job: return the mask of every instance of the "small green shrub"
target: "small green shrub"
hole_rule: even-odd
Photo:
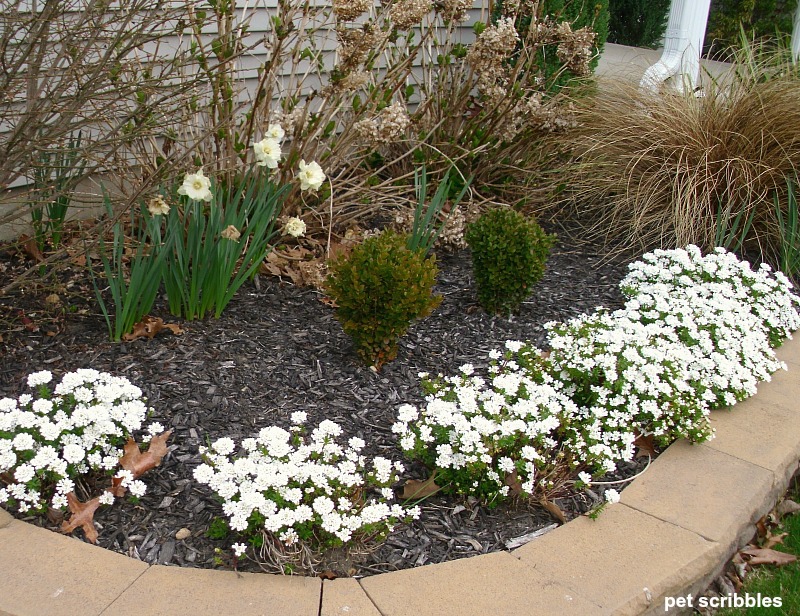
[[[510,208],[498,208],[486,212],[467,228],[465,238],[472,251],[473,268],[478,290],[478,300],[486,311],[505,315],[518,310],[523,300],[530,294],[532,286],[543,277],[544,267],[555,237],[545,233],[536,221],[528,218]]]
[[[426,258],[423,252],[409,250],[406,245],[407,237],[388,231],[380,235],[367,239],[347,256],[336,260],[329,265],[331,273],[326,282],[326,290],[338,306],[337,315],[346,333],[352,337],[358,354],[365,361],[377,368],[396,357],[399,338],[405,334],[413,320],[427,316],[441,302],[441,296],[433,296],[432,291],[437,271],[434,257]]]

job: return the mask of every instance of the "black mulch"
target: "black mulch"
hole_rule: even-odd
[[[53,290],[17,291],[0,299],[0,323],[6,326],[0,346],[0,396],[17,396],[22,390],[27,373],[48,368],[57,375],[86,366],[124,376],[142,388],[155,412],[151,419],[173,429],[169,453],[160,467],[142,477],[149,489],[138,504],[120,501],[96,514],[101,546],[153,563],[198,567],[230,567],[230,541],[206,538],[209,523],[222,512],[211,491],[193,481],[192,471],[200,461],[198,447],[224,435],[239,440],[270,424],[287,425],[291,412],[305,410],[311,426],[326,418],[339,422],[347,434],[364,438],[371,454],[402,458],[390,428],[400,404],[421,402],[418,372],[453,374],[463,363],[483,364],[489,351],[512,339],[544,344],[544,323],[592,311],[596,306],[617,307],[622,302],[616,285],[626,271],[623,259],[609,260],[596,249],[558,244],[548,263],[546,273],[518,315],[508,319],[488,316],[477,305],[468,251],[439,258],[438,291],[445,299],[432,316],[416,324],[402,341],[398,359],[376,373],[357,361],[350,342],[319,292],[261,276],[259,288],[244,286],[219,319],[182,323],[183,336],[164,333],[154,339],[118,344],[110,343],[85,279],[60,286],[61,303],[42,299]],[[506,541],[554,523],[549,514],[537,507],[487,509],[474,501],[434,497],[422,504],[423,515],[409,526],[399,526],[383,545],[356,564],[345,560],[331,566],[341,574],[366,575],[505,549]],[[569,518],[588,511],[597,495],[589,491],[556,501]],[[6,281],[21,268],[19,255],[0,255],[0,282]],[[640,461],[620,470],[631,475],[643,467]],[[424,477],[423,469],[411,467],[407,477]],[[175,540],[179,529],[190,529],[190,538]],[[33,523],[58,528],[42,517]]]

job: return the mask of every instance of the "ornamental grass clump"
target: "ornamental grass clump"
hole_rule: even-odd
[[[54,388],[48,387],[53,377],[49,371],[31,373],[26,381],[35,394],[25,393],[16,398],[0,398],[0,503],[22,512],[42,511],[49,507],[64,510],[79,478],[92,472],[110,475],[119,466],[124,444],[133,432],[140,429],[148,411],[139,388],[131,384],[127,379],[88,369],[82,369],[64,375]],[[139,480],[126,481],[126,486],[134,495],[142,496],[146,486]],[[109,505],[115,498],[109,491],[102,502]]]
[[[332,262],[330,266],[331,273],[326,282],[326,290],[337,305],[336,314],[345,331],[354,341],[358,355],[370,365],[378,368],[397,356],[399,338],[405,334],[414,320],[425,317],[440,304],[441,296],[432,295],[436,272],[435,257],[426,257],[423,251],[410,250],[407,246],[407,238],[386,230],[383,234],[367,239],[349,254]]]
[[[477,286],[478,301],[487,312],[505,315],[518,311],[523,301],[531,292],[533,287],[543,276],[545,263],[556,237],[546,234],[535,220],[527,218],[515,210],[506,207],[489,210],[468,226],[465,239],[471,249],[474,274]]]
[[[313,564],[315,555],[324,550],[352,542],[374,541],[385,536],[398,521],[417,517],[420,510],[388,503],[394,496],[391,487],[397,474],[403,471],[403,465],[380,456],[369,460],[362,452],[366,442],[355,436],[344,445],[336,441],[342,434],[342,427],[326,419],[307,435],[302,424],[307,420],[304,411],[292,414],[290,431],[274,425],[261,429],[257,436],[241,442],[242,453],[237,455],[237,446],[232,439],[224,437],[201,449],[205,462],[195,469],[194,476],[199,483],[210,486],[221,500],[230,528],[255,549],[253,553],[258,560],[275,563],[281,568],[290,563],[286,558],[306,552],[299,560],[307,565]],[[238,542],[232,546],[237,557],[245,553],[248,544]]]
[[[579,464],[562,442],[562,427],[569,422],[578,409],[552,379],[538,350],[521,342],[508,341],[504,353],[494,349],[489,355],[491,361],[485,376],[478,375],[471,364],[464,365],[457,376],[430,378],[422,373],[422,386],[426,394],[427,405],[420,409],[408,404],[401,406],[392,429],[407,457],[421,462],[435,472],[435,481],[445,492],[474,495],[493,506],[514,495],[540,499],[554,496]]]
[[[738,54],[730,72],[715,80],[704,79],[702,97],[694,93],[659,95],[622,83],[598,89],[593,97],[580,101],[576,109],[577,129],[560,140],[572,150],[574,163],[563,166],[563,176],[554,183],[566,185],[565,192],[579,217],[597,237],[638,249],[671,248],[694,244],[710,251],[723,236],[769,261],[775,261],[780,252],[781,227],[774,203],[776,193],[785,209],[786,177],[792,177],[800,164],[800,111],[796,104],[800,91],[800,74],[789,49],[748,44]]]

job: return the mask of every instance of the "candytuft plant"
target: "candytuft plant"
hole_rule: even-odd
[[[530,294],[532,286],[543,277],[545,263],[556,236],[546,234],[535,220],[527,218],[515,210],[508,208],[497,208],[486,212],[467,228],[465,238],[472,251],[472,260],[479,302],[487,312],[505,315],[518,311],[523,300]]]
[[[349,256],[340,258],[331,264],[331,273],[326,282],[326,290],[338,306],[337,315],[346,333],[352,337],[358,354],[365,361],[377,368],[396,357],[399,337],[405,335],[413,320],[427,316],[440,302],[442,297],[433,295],[432,291],[437,271],[434,257],[426,258],[423,252],[408,250],[406,237],[387,231],[378,236],[369,238],[355,248]]]
[[[329,420],[324,420],[307,435],[305,430],[306,412],[292,413],[290,431],[274,425],[261,429],[256,437],[242,441],[243,454],[237,455],[237,444],[229,437],[219,438],[208,447],[200,448],[205,462],[194,470],[195,480],[211,487],[221,499],[229,528],[259,551],[259,555],[285,572],[284,566],[297,564],[313,569],[313,558],[294,558],[305,552],[307,556],[357,540],[374,540],[388,533],[397,521],[418,516],[420,510],[387,503],[395,496],[390,486],[404,467],[383,457],[368,458],[361,452],[367,443],[355,436],[344,445],[337,442],[343,428]],[[231,547],[238,558],[248,550],[245,543],[234,543]],[[215,523],[210,530],[222,539],[224,523]]]

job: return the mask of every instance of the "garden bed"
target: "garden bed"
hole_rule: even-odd
[[[421,402],[418,372],[454,374],[463,363],[484,364],[489,351],[512,339],[544,344],[544,323],[592,311],[596,306],[617,307],[623,303],[617,286],[625,271],[625,259],[608,260],[597,248],[560,242],[553,251],[545,275],[519,313],[510,320],[486,315],[477,304],[468,251],[441,257],[437,289],[445,298],[432,316],[416,324],[401,342],[399,358],[377,373],[358,362],[349,339],[319,292],[261,276],[259,287],[245,286],[219,319],[179,323],[185,332],[178,337],[165,332],[153,339],[119,344],[108,343],[105,325],[92,302],[90,284],[79,276],[62,287],[59,304],[54,301],[52,284],[19,292],[1,299],[6,330],[2,334],[3,367],[0,371],[0,396],[18,396],[29,373],[46,368],[58,374],[86,366],[125,377],[142,388],[154,413],[150,419],[173,429],[169,453],[160,467],[142,477],[149,489],[138,503],[120,501],[96,514],[100,545],[148,562],[196,567],[231,566],[229,538],[212,540],[206,534],[213,519],[223,514],[211,490],[193,480],[192,471],[201,462],[199,447],[225,435],[238,441],[269,425],[288,426],[291,412],[306,411],[310,426],[329,418],[342,425],[347,435],[364,438],[367,454],[402,459],[391,427],[400,404]],[[356,560],[343,556],[324,565],[339,575],[367,575],[505,549],[507,541],[554,523],[547,511],[533,507],[488,509],[474,501],[432,497],[421,503],[422,515],[409,526],[399,526],[380,547]],[[589,491],[556,502],[568,518],[583,513],[595,503]],[[18,256],[5,254],[0,277],[10,280],[21,263]],[[424,478],[424,469],[411,466],[404,476]],[[644,463],[621,465],[628,474],[634,474]],[[37,519],[36,523],[58,528],[54,520]],[[175,539],[183,528],[192,533],[187,539]],[[241,560],[239,569],[255,567]]]

